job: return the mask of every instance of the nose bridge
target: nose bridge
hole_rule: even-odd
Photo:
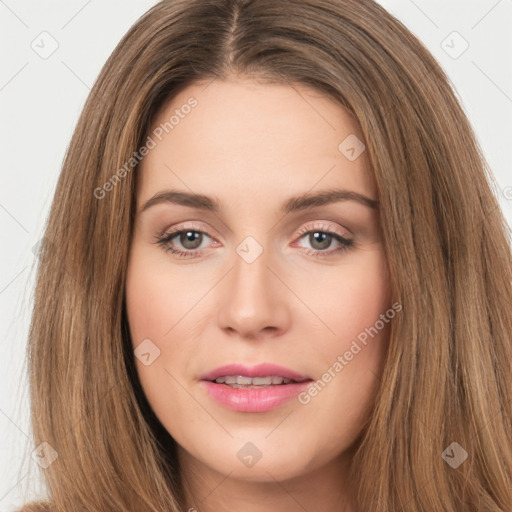
[[[244,304],[248,311],[257,305],[261,307],[261,301],[268,299],[267,295],[272,287],[271,281],[272,275],[268,267],[271,259],[271,255],[266,246],[265,241],[258,241],[254,236],[248,235],[235,249],[236,254],[233,260],[234,267],[231,278],[231,287],[240,304]],[[260,302],[260,304],[253,304],[253,301]]]
[[[281,329],[287,317],[285,299],[279,289],[282,285],[270,269],[273,260],[271,252],[266,250],[263,244],[253,236],[248,236],[235,247],[232,269],[227,278],[220,301],[219,322],[221,327],[234,329],[243,335],[255,334],[260,330],[270,327]]]

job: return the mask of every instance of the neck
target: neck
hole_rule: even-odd
[[[235,477],[231,473],[223,474],[207,466],[179,447],[179,456],[184,486],[185,508],[186,512],[231,512],[235,510],[244,510],[244,512],[260,512],[277,509],[281,512],[301,512],[320,509],[324,512],[356,512],[346,484],[348,471],[347,454],[305,474],[279,481],[273,477],[271,471],[263,471],[259,480],[251,480]]]

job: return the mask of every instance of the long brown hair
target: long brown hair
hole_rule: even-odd
[[[189,84],[240,75],[266,83],[307,84],[345,107],[359,121],[377,186],[384,242],[391,278],[393,299],[404,306],[392,325],[389,348],[372,416],[361,435],[352,462],[353,487],[359,511],[503,512],[512,510],[512,260],[507,227],[496,198],[497,188],[466,117],[443,70],[421,42],[397,20],[372,0],[164,0],[153,7],[133,25],[106,62],[87,100],[67,151],[46,228],[38,274],[28,353],[34,447],[46,441],[59,457],[43,471],[49,494],[48,504],[54,511],[177,511],[185,506],[174,441],[149,408],[135,373],[124,302],[125,275],[134,215],[137,161],[125,166],[146,140],[151,124],[162,105]],[[458,467],[448,462],[454,453],[468,455]]]

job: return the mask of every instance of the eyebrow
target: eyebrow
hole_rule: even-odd
[[[289,198],[281,207],[281,212],[285,214],[304,210],[336,202],[345,201],[353,201],[373,209],[378,209],[378,201],[356,192],[343,189],[330,189],[314,193],[307,193],[297,196]],[[156,204],[167,203],[171,203],[217,213],[221,212],[221,202],[216,198],[201,194],[172,190],[164,190],[157,193],[143,204],[139,211],[140,214]]]

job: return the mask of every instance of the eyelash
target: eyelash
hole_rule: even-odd
[[[346,238],[320,224],[312,227],[305,228],[298,233],[299,241],[304,235],[317,232],[332,235],[334,239],[341,244],[337,249],[326,251],[305,248],[304,252],[309,256],[320,258],[328,257],[335,254],[350,250],[354,245],[354,240]],[[166,252],[170,252],[180,258],[192,258],[198,255],[203,249],[198,249],[183,251],[175,248],[170,245],[171,240],[178,235],[188,232],[200,233],[209,237],[207,233],[198,228],[191,226],[184,228],[181,226],[170,232],[165,232],[155,238],[155,243],[161,246]]]

